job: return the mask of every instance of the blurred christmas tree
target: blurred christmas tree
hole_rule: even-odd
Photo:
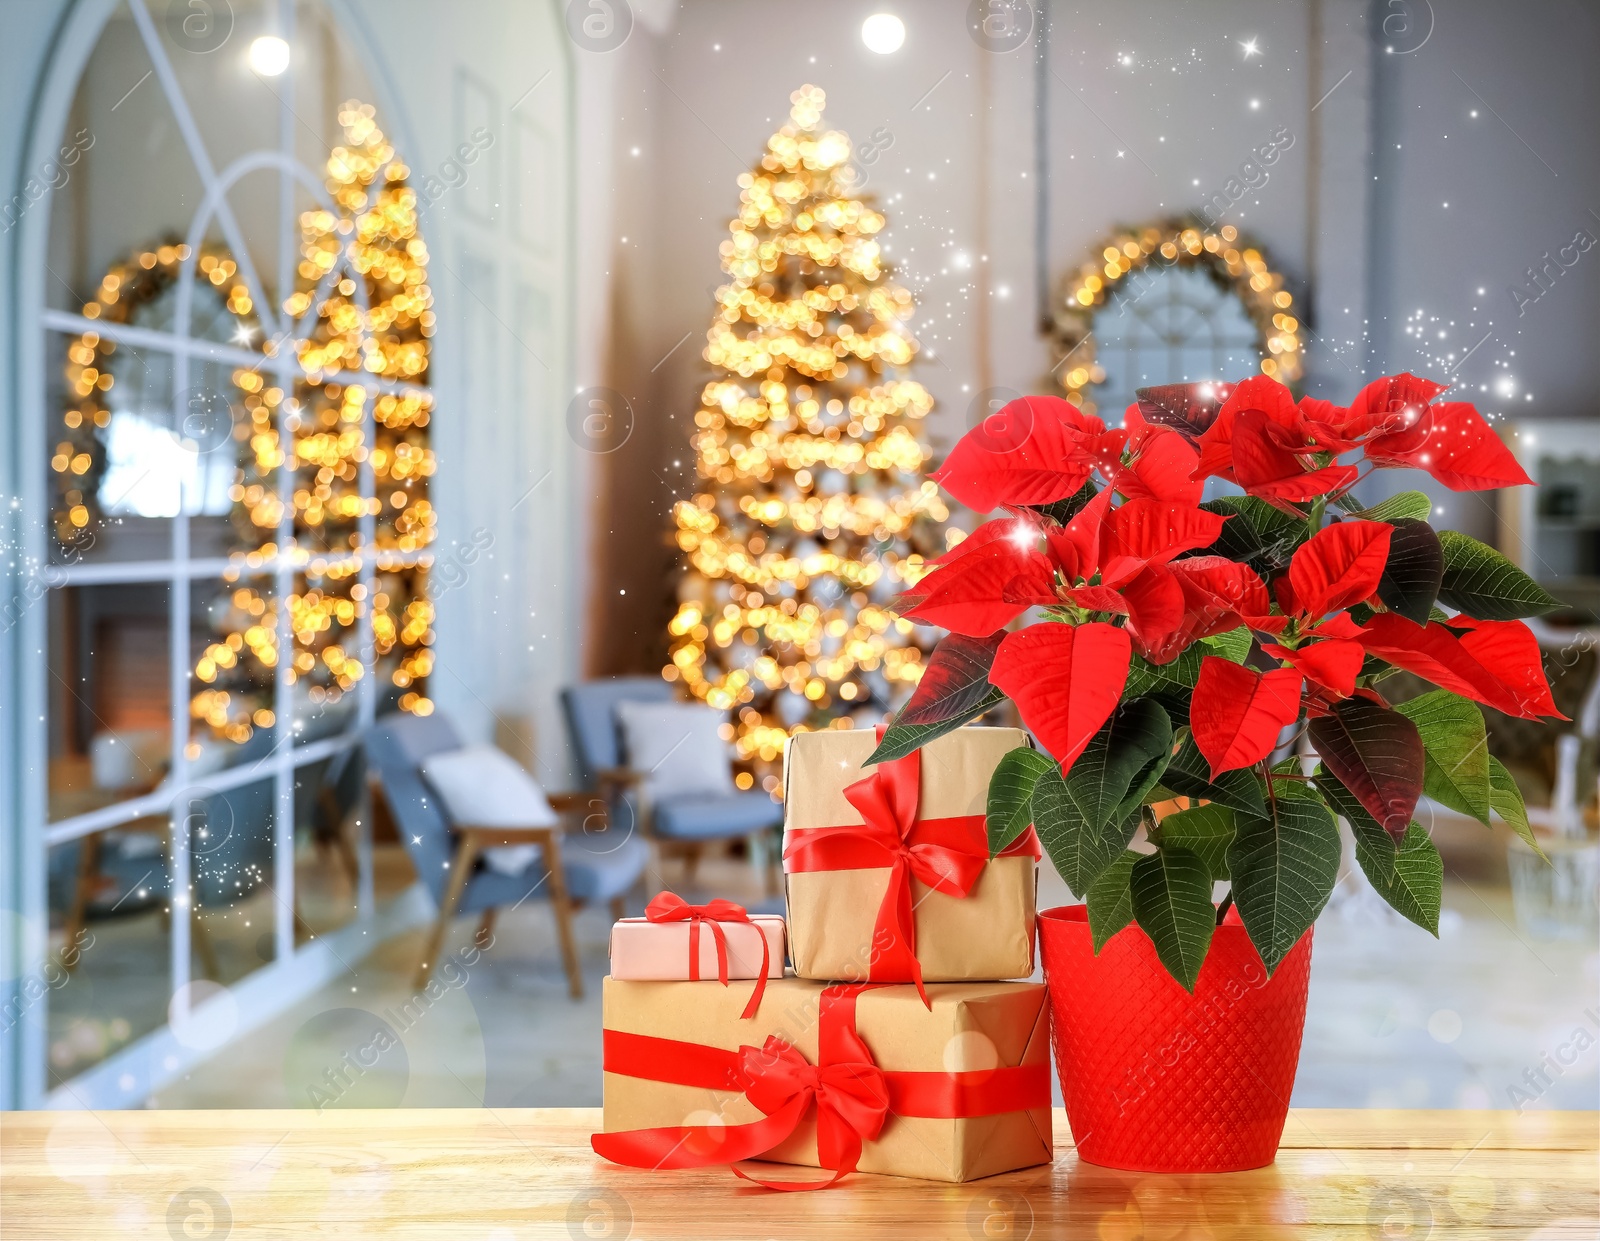
[[[380,687],[378,710],[398,708],[425,716],[433,708],[423,685],[432,668],[433,610],[427,591],[428,546],[435,535],[435,515],[426,494],[435,463],[426,432],[433,404],[426,388],[434,314],[411,174],[375,123],[373,107],[350,101],[338,113],[345,140],[329,154],[326,185],[339,213],[319,208],[302,213],[298,288],[283,303],[292,318],[315,315],[297,348],[303,375],[289,395],[273,384],[271,371],[240,369],[233,374],[244,414],[236,433],[251,449],[232,492],[236,526],[256,550],[237,558],[227,576],[232,585],[210,609],[218,638],[204,649],[194,673],[205,686],[191,700],[191,714],[220,737],[242,743],[256,727],[271,726],[273,670],[279,657],[278,600],[269,573],[284,512],[278,471],[294,472],[290,498],[297,581],[287,603],[293,645],[290,675],[299,699],[318,711],[339,702],[372,667],[389,685]],[[292,395],[288,453],[280,441],[278,406]],[[377,570],[370,591],[361,579],[363,553],[372,555]],[[361,650],[361,624],[370,610],[373,649]],[[370,444],[363,423],[370,403],[374,433]]]
[[[790,121],[771,137],[758,167],[739,178],[741,207],[721,248],[723,270],[732,278],[717,291],[718,312],[703,357],[724,373],[703,388],[693,440],[703,491],[676,506],[677,543],[687,556],[665,675],[714,707],[733,710],[732,739],[748,766],[737,782],[776,788],[772,766],[793,731],[874,722],[903,701],[920,677],[930,642],[884,608],[944,547],[939,524],[948,516],[934,485],[920,476],[930,452],[912,429],[933,407],[924,387],[900,376],[918,347],[902,324],[914,313],[910,293],[889,282],[877,239],[886,218],[855,195],[848,135],[822,127],[823,90],[807,85],[791,95]]]

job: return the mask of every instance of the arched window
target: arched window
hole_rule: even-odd
[[[23,595],[24,649],[39,652],[23,700],[44,725],[25,739],[31,782],[22,792],[24,839],[43,842],[51,950],[66,978],[30,1013],[23,1032],[24,1098],[35,1100],[165,1025],[176,1057],[208,1050],[230,1033],[230,988],[256,971],[315,966],[307,949],[373,908],[384,887],[374,869],[357,740],[378,710],[427,712],[432,613],[425,578],[435,519],[428,497],[432,300],[411,172],[383,130],[360,62],[318,0],[254,6],[126,0],[103,18],[67,112],[66,134],[28,232],[43,239],[44,273],[24,378],[33,377],[25,433],[52,517],[37,534],[38,588]],[[133,1099],[149,1086],[125,1073]]]
[[[1233,381],[1260,372],[1293,386],[1301,375],[1301,329],[1292,292],[1258,247],[1231,225],[1213,229],[1174,218],[1112,236],[1066,283],[1054,317],[1055,373],[1071,401],[1117,425],[1136,388],[1210,379]]]

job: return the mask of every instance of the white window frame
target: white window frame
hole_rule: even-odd
[[[202,791],[216,794],[270,777],[275,783],[273,830],[274,959],[189,1013],[191,925],[189,836],[183,809],[192,793],[185,751],[190,739],[192,583],[239,570],[242,576],[273,576],[278,599],[287,600],[303,567],[294,553],[293,471],[278,469],[283,515],[275,537],[279,554],[245,570],[241,558],[192,559],[185,511],[172,518],[170,554],[165,560],[52,564],[47,450],[53,415],[46,377],[59,362],[58,334],[92,331],[120,344],[172,354],[174,392],[184,391],[194,359],[248,367],[270,375],[287,394],[304,375],[295,346],[315,324],[321,297],[342,274],[352,276],[365,311],[365,281],[343,253],[298,321],[287,319],[280,302],[293,288],[300,233],[295,183],[340,217],[318,174],[294,156],[293,61],[276,85],[280,100],[277,148],[249,151],[220,171],[215,170],[145,0],[91,0],[68,14],[59,44],[77,63],[60,67],[35,112],[32,146],[53,151],[86,62],[119,1],[129,8],[205,193],[189,226],[172,331],[143,330],[48,307],[41,261],[19,261],[19,473],[24,571],[48,592],[88,584],[163,583],[168,590],[172,768],[157,790],[54,823],[49,820],[46,662],[48,606],[40,597],[21,618],[18,745],[22,778],[17,808],[20,916],[0,937],[21,935],[28,943],[0,943],[0,959],[21,961],[26,978],[43,972],[48,949],[46,875],[49,850],[126,822],[167,811],[171,901],[170,994],[176,1016],[206,1020],[205,1006],[226,1002],[238,1011],[241,1030],[260,1023],[345,969],[396,930],[425,920],[429,905],[417,884],[381,908],[375,904],[370,809],[363,803],[359,819],[357,914],[352,924],[295,946],[294,771],[358,744],[377,707],[370,607],[359,627],[365,674],[358,683],[355,722],[340,734],[299,746],[292,744],[291,631],[288,607],[279,606],[272,752],[262,760],[206,776]],[[208,1054],[187,1047],[163,1025],[51,1091],[46,1090],[47,989],[0,1043],[20,1072],[13,1107],[128,1107]],[[199,247],[215,220],[254,304],[263,333],[263,353],[188,336]],[[241,176],[276,169],[279,187],[278,304],[268,300],[225,195]],[[431,553],[377,550],[371,506],[358,521],[360,580],[372,598],[376,568],[431,562]],[[320,371],[319,382],[358,383],[366,393],[362,424],[366,444],[374,443],[374,393],[432,394],[426,386],[390,382],[366,373]],[[19,255],[46,253],[50,208],[48,194],[25,217]],[[276,0],[278,33],[293,45],[294,0]],[[280,443],[292,443],[287,400],[277,412]],[[375,491],[370,460],[361,465],[359,487],[366,498]]]

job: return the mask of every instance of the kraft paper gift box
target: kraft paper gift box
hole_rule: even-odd
[[[796,1066],[818,1065],[824,1042],[834,1049],[817,1072],[869,1099],[880,1089],[887,1098],[879,1130],[831,1167],[956,1183],[1049,1162],[1053,1158],[1049,1074],[1048,1004],[1042,984],[1019,982],[930,984],[927,1008],[913,985],[826,985],[793,977],[773,980],[756,1018],[740,1019],[741,995],[686,982],[636,982],[607,978],[604,983],[604,1132],[592,1140],[597,1152],[618,1162],[650,1168],[708,1167],[748,1158],[813,1167],[830,1167],[819,1154],[819,1102],[802,1091],[798,1103],[751,1085],[770,1067],[792,1085],[807,1071],[785,1076],[773,1036],[791,1046],[783,1055]]]
[[[1030,744],[1023,731],[1008,728],[964,727],[935,739],[906,759],[862,768],[878,743],[874,729],[801,733],[790,739],[785,756],[785,862],[790,953],[798,977],[821,980],[915,982],[914,964],[898,942],[896,907],[913,922],[914,956],[924,982],[1026,978],[1033,972],[1038,845],[1031,829],[1002,855],[977,867],[977,878],[964,898],[932,888],[911,866],[903,879],[882,848],[856,848],[847,828],[870,836],[863,813],[847,790],[880,772],[916,789],[914,823],[905,839],[914,847],[928,841],[959,843],[970,867],[972,850],[987,859],[987,837],[983,821],[991,773],[1007,751]],[[896,825],[880,824],[877,839],[889,840]],[[891,805],[875,817],[897,817]],[[910,894],[891,890],[896,882]]]

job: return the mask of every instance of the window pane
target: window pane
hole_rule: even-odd
[[[1210,379],[1235,380],[1258,372],[1260,356],[1258,333],[1240,299],[1203,271],[1191,268],[1149,268],[1116,292],[1095,316],[1094,331],[1099,343],[1097,357],[1106,377],[1093,391],[1094,402],[1107,423],[1116,424],[1140,387]]]
[[[49,954],[39,979],[38,998],[24,1016],[45,1023],[48,1087],[55,1086],[106,1058],[137,1038],[165,1024],[170,990],[169,882],[166,855],[167,817],[164,813],[56,847],[48,856]]]
[[[255,575],[232,581],[195,580],[191,586],[191,696],[187,707],[190,720],[189,765],[190,777],[202,781],[210,773],[248,763],[264,763],[275,748],[275,671],[278,659],[276,578],[269,575]]]
[[[48,797],[50,818],[53,822],[83,814],[153,791],[165,777],[170,765],[171,716],[169,587],[164,582],[64,587],[48,592],[48,647],[47,718],[49,754]]]

